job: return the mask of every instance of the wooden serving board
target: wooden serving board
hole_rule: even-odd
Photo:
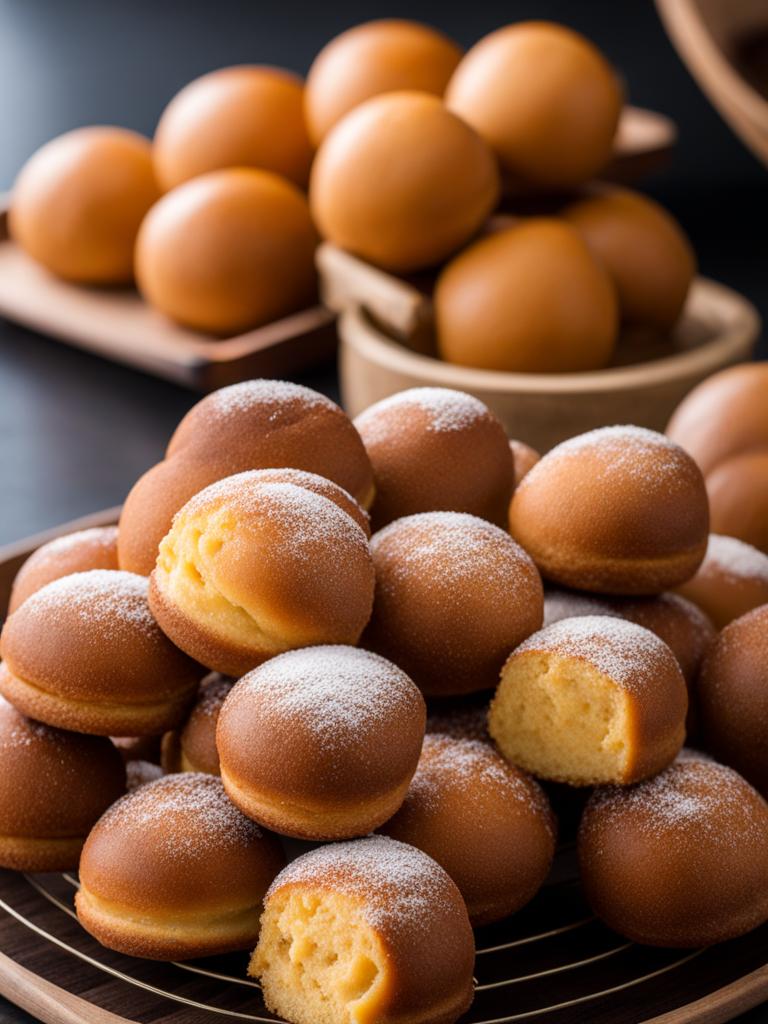
[[[734,942],[702,950],[658,950],[631,944],[597,922],[587,907],[574,870],[573,843],[566,834],[548,884],[530,905],[507,921],[477,930],[476,999],[461,1024],[513,1024],[520,1021],[552,1024],[721,1024],[768,998],[768,925]],[[123,956],[104,949],[78,926],[72,907],[77,884],[75,874],[25,875],[0,870],[0,993],[48,1024],[232,1024],[236,1021],[272,1023],[277,1019],[265,1009],[257,983],[246,977],[247,953],[183,963],[156,963]],[[112,509],[0,551],[0,617],[4,614],[11,580],[21,561],[43,540],[88,526],[113,524],[118,510]]]
[[[230,338],[216,338],[194,332],[171,322],[149,307],[133,288],[101,288],[77,286],[55,278],[23,253],[8,236],[8,196],[0,207],[0,315],[81,349],[200,391],[208,391],[252,377],[286,377],[331,357],[336,349],[335,314],[320,304],[262,327]]]

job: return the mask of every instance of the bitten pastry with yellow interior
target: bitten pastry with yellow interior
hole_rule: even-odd
[[[469,394],[445,388],[424,387],[404,390],[372,405],[354,420],[370,459],[376,483],[376,498],[372,513],[375,529],[380,528],[395,519],[420,512],[451,511],[471,513],[500,525],[506,525],[506,510],[514,485],[514,463],[502,424],[489,408]]]
[[[345,412],[332,400],[306,387],[282,381],[254,380],[225,387],[203,398],[182,419],[169,443],[166,459],[145,473],[132,489],[124,505],[120,521],[118,551],[121,568],[147,575],[154,569],[160,542],[170,529],[174,514],[195,494],[216,481],[239,472],[258,469],[291,467],[331,480],[367,509],[373,500],[373,477],[370,462],[359,436]]]
[[[86,837],[99,816],[125,792],[126,778],[121,756],[108,739],[77,734],[50,727],[27,718],[0,696],[0,867],[24,871],[59,871],[75,869]]]
[[[276,655],[293,648],[326,643],[356,643],[371,613],[374,587],[374,571],[366,534],[359,524],[337,503],[315,490],[256,471],[228,477],[197,494],[175,517],[172,528],[161,543],[156,567],[151,576],[149,596],[151,608],[160,626],[179,647],[211,669],[236,677]]]
[[[219,758],[216,742],[216,729],[220,710],[235,682],[214,672],[202,682],[197,700],[181,729],[166,733],[162,740],[162,764],[166,773],[189,771],[218,775],[220,771]]]
[[[28,597],[46,584],[64,576],[93,569],[117,569],[117,528],[112,526],[82,530],[55,539],[39,547],[24,563],[14,579],[7,612],[11,614]]]
[[[593,911],[612,929],[636,942],[657,946],[680,947],[706,946],[742,935],[768,921],[768,805],[736,771],[697,756],[679,759],[657,777],[631,787],[597,790],[587,805],[579,830],[578,849],[582,881]]]
[[[720,630],[735,619],[764,604],[768,604],[768,555],[754,547],[736,538],[717,534],[710,534],[706,556],[695,576],[678,587],[676,591],[705,611]]]
[[[697,686],[697,699],[700,710],[702,733],[706,748],[723,761],[737,770],[762,793],[768,797],[768,676],[768,603],[751,611],[730,623],[724,628],[710,650],[702,667]]]
[[[48,724],[90,734],[136,736],[159,733],[180,723],[193,700],[203,669],[170,642],[155,621],[148,604],[148,581],[143,577],[121,571],[95,570],[66,576],[43,587],[24,602],[6,621],[0,636],[0,692],[22,712]]]
[[[551,866],[555,848],[556,823],[546,797],[540,786],[523,772],[505,761],[487,742],[435,734],[426,736],[418,768],[401,809],[380,829],[384,834],[417,847],[437,861],[455,881],[465,900],[472,924],[478,926],[502,919],[528,903],[543,884]]]
[[[364,644],[400,665],[427,696],[456,696],[494,687],[509,651],[541,626],[543,607],[542,583],[537,569],[525,551],[502,529],[474,516],[450,512],[432,512],[398,519],[373,536],[371,549],[377,575],[373,615],[364,635]]]
[[[631,622],[600,616],[587,616],[563,620],[534,634],[511,654],[502,671],[501,680],[490,709],[488,730],[506,759],[542,778],[574,785],[630,784],[659,772],[673,760],[683,744],[688,701],[685,681],[672,651],[655,634]]]
[[[557,445],[531,469],[513,496],[509,514],[510,532],[535,561],[545,579],[578,589],[617,594],[654,594],[677,586],[695,574],[706,552],[709,524],[707,495],[701,471],[683,449],[656,432],[632,426],[611,426],[591,431]]]
[[[260,980],[267,1008],[294,1024],[452,1024],[470,1006],[473,996],[474,939],[464,903],[455,884],[438,864],[419,850],[382,836],[326,846],[299,857],[276,878],[266,897],[260,938],[248,971]]]
[[[377,655],[351,647],[323,645],[282,654],[242,678],[227,697],[219,715],[216,738],[224,786],[231,799],[248,816],[282,834],[302,839],[333,840],[365,835],[386,821],[401,805],[417,765],[424,735],[426,710],[422,696],[408,676],[395,665]]]
[[[160,960],[172,960],[214,955],[251,946],[258,938],[263,895],[286,861],[278,840],[241,814],[228,799],[218,778],[203,774],[185,773],[166,776],[140,787],[113,805],[96,824],[85,843],[80,863],[80,888],[75,898],[78,920],[101,944],[124,954]]]

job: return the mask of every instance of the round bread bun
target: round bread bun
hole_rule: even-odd
[[[582,882],[593,911],[613,930],[635,942],[664,947],[703,947],[742,935],[768,920],[768,805],[735,771],[702,758],[680,759],[655,778],[628,788],[611,787],[596,791],[588,803],[579,831],[578,848]]]
[[[514,464],[502,424],[486,405],[471,395],[449,389],[425,387],[402,391],[372,405],[357,417],[354,422],[370,459],[375,479],[376,497],[372,512],[374,527],[378,529],[395,519],[415,513],[435,511],[452,511],[470,513],[500,525],[506,525],[506,514],[514,483]]]
[[[765,755],[768,742],[768,605],[762,605],[732,622],[723,629],[704,662],[697,686],[702,732],[705,747],[721,760],[736,769],[764,795],[768,795],[768,762]]]
[[[133,760],[139,760],[159,764],[160,760],[161,735],[147,735],[138,737],[111,736],[112,742],[120,753],[126,765]]]
[[[425,694],[435,697],[453,696],[493,688],[509,651],[541,626],[543,610],[542,582],[532,560],[503,530],[477,517],[459,513],[437,512],[404,517],[375,534],[370,545],[376,571],[376,592],[372,617],[364,636],[364,645],[391,659],[407,672]]]
[[[544,596],[544,627],[564,619],[588,615],[605,615],[625,619],[649,630],[667,644],[676,658],[687,684],[692,687],[705,654],[717,634],[712,622],[699,605],[675,593],[665,593],[652,597],[613,597],[548,588]]]
[[[136,241],[135,268],[137,283],[144,298],[161,313],[188,328],[216,335],[232,335],[264,325],[311,306],[317,294],[314,255],[317,240],[306,199],[297,186],[271,172],[247,168],[231,168],[205,174],[178,186],[159,200],[144,219]]]
[[[710,508],[711,532],[733,536],[768,554],[768,446],[759,450],[746,451],[720,462],[706,477],[706,485]]]
[[[304,121],[304,88],[300,78],[287,70],[263,65],[242,65],[218,69],[195,79],[174,96],[161,115],[154,138],[153,157],[158,181],[165,190],[171,189],[190,179],[212,171],[236,167],[258,168],[282,175],[301,187],[306,186],[312,157],[312,148]]]
[[[76,283],[104,285],[130,283],[133,279],[133,259],[136,236],[144,216],[160,195],[153,171],[150,142],[145,137],[122,128],[99,126],[74,129],[48,142],[27,161],[16,180],[9,217],[9,228],[12,239],[35,260],[57,276]]]
[[[203,774],[187,773],[166,776],[142,786],[119,801],[100,819],[86,841],[80,864],[80,888],[75,898],[78,920],[102,945],[125,954],[159,960],[183,960],[248,948],[257,940],[264,893],[285,862],[279,841],[242,815],[227,798],[219,779]]]
[[[307,77],[305,96],[305,111],[310,135],[317,146],[343,116],[366,100],[383,93],[406,90],[414,90],[441,96],[462,55],[460,47],[445,35],[430,26],[404,19],[381,19],[363,23],[347,30],[332,39],[314,59]]]
[[[161,541],[171,528],[174,515],[200,491],[226,477],[248,470],[249,458],[244,450],[242,460],[231,451],[223,453],[217,462],[193,457],[183,452],[159,463],[144,474],[131,490],[122,508],[118,553],[121,568],[143,575],[149,575],[156,564]],[[263,473],[263,481],[292,483],[327,497],[352,517],[369,537],[370,533],[369,516],[345,490],[324,477],[301,470],[287,469],[251,470]]]
[[[422,1024],[445,1024],[460,1017],[473,1001],[474,938],[461,894],[449,876],[430,857],[408,845],[380,836],[322,847],[301,856],[280,873],[267,894],[260,937],[248,973],[259,978],[267,1007],[282,1018],[306,1024],[317,1021],[344,1020],[349,1013],[350,989],[360,1018],[384,1024],[418,1021]],[[300,926],[305,956],[290,955]],[[307,919],[306,905],[317,908]]]
[[[8,608],[8,614],[12,613],[32,594],[48,583],[72,573],[97,569],[117,569],[117,527],[108,526],[82,530],[53,539],[36,550],[24,563],[14,578]]]
[[[142,577],[121,571],[93,570],[66,576],[43,587],[24,602],[6,621],[0,636],[0,692],[23,713],[48,724],[100,736],[157,734],[180,723],[193,699],[203,670],[169,641],[152,616],[147,599],[148,581]]]
[[[418,768],[401,808],[380,830],[387,835],[421,849],[439,863],[456,883],[466,903],[471,922],[475,926],[498,921],[526,905],[539,890],[549,872],[555,851],[556,823],[544,793],[535,781],[508,763],[486,742],[434,734],[426,736]]]
[[[234,384],[207,395],[194,405],[179,423],[168,445],[167,458],[183,452],[209,460],[221,456],[222,450],[246,448],[254,460],[253,469],[293,467],[326,477],[345,489],[366,509],[371,505],[374,492],[372,470],[361,440],[346,413],[328,397],[307,387],[285,381],[258,379]]]
[[[675,326],[681,314],[697,268],[696,256],[691,243],[676,220],[660,205],[646,196],[628,189],[602,188],[564,207],[561,214],[580,234],[596,258],[603,264],[617,289],[621,318],[626,323],[668,332]]]
[[[512,498],[509,517],[511,534],[529,552],[545,578],[575,589],[627,595],[659,593],[681,584],[695,574],[706,552],[709,524],[707,496],[701,472],[684,450],[658,433],[638,427],[616,426],[601,428],[575,437],[553,448],[527,475]]]
[[[514,479],[516,488],[525,476],[541,458],[541,453],[526,443],[517,439],[511,439],[509,443],[513,455],[514,465]]]
[[[505,759],[541,778],[577,786],[611,783],[626,785],[654,775],[671,763],[683,744],[688,701],[685,681],[672,651],[654,633],[631,622],[606,616],[585,616],[562,620],[537,632],[511,653],[502,671],[500,683],[489,712],[489,731]]]
[[[246,815],[284,835],[311,840],[334,840],[366,835],[393,815],[401,804],[417,766],[425,729],[426,709],[420,692],[404,672],[380,656],[351,647],[325,646],[292,651],[274,659],[243,677],[227,697],[219,714],[216,737],[224,786],[230,798]]]
[[[50,727],[27,718],[0,696],[0,867],[22,871],[41,872],[71,870],[77,867],[82,846],[91,828],[104,811],[125,792],[126,780],[122,759],[112,743],[106,738],[81,735]]]
[[[433,702],[428,709],[426,728],[426,734],[439,733],[458,739],[474,740],[492,744],[487,725],[489,702],[483,694],[479,703],[474,699],[459,698],[454,700],[442,700]]]
[[[475,128],[496,152],[511,186],[516,188],[554,190],[572,187],[596,175],[610,160],[623,102],[622,88],[615,72],[597,48],[584,37],[565,26],[541,21],[530,21],[509,25],[490,33],[473,46],[460,63],[446,90],[446,105]]]
[[[162,741],[162,766],[166,773],[191,771],[216,775],[220,773],[219,757],[216,745],[216,728],[221,707],[235,682],[213,672],[201,683],[197,700],[186,721],[180,729],[165,734]]]
[[[390,271],[403,273],[431,267],[448,257],[477,232],[497,202],[499,189],[498,172],[493,154],[469,126],[445,108],[440,99],[425,92],[405,91],[388,93],[368,100],[343,117],[325,138],[315,158],[310,179],[310,206],[320,233],[336,245]]]
[[[479,239],[452,260],[439,275],[434,294],[438,354],[449,363],[483,369],[527,373],[570,373],[603,368],[611,361],[618,333],[618,308],[615,288],[602,264],[592,254],[584,241],[570,225],[554,218],[532,217]]]
[[[706,556],[695,576],[677,588],[677,592],[704,611],[719,630],[731,622],[755,608],[768,603],[768,555],[761,551],[735,538],[716,534],[710,534]]]
[[[161,543],[157,564],[151,575],[149,597],[151,609],[164,632],[183,650],[209,668],[237,678],[269,658],[293,648],[326,643],[356,643],[371,613],[374,587],[374,571],[366,534],[357,522],[332,499],[289,480],[264,478],[264,471],[252,471],[225,478],[200,492],[176,514],[171,529]]]
[[[667,435],[691,454],[706,476],[725,460],[744,452],[768,448],[768,405],[764,399],[768,389],[768,363],[747,363],[728,368],[707,378],[693,389],[678,406],[667,427]]]

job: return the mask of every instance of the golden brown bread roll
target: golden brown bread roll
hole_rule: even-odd
[[[720,759],[737,770],[763,794],[768,794],[768,762],[766,758],[766,746],[768,742],[768,603],[751,611],[727,625],[712,646],[702,668],[697,687],[704,745]]]
[[[83,927],[106,947],[129,955],[161,960],[173,960],[207,956],[248,947],[257,940],[263,895],[285,862],[278,840],[241,814],[227,798],[219,780],[207,774],[185,773],[166,776],[137,789],[112,806],[90,833],[80,861],[80,888],[75,899],[78,918]]]
[[[137,481],[126,499],[121,514],[121,529],[118,550],[121,568],[148,576],[156,564],[160,543],[170,529],[174,515],[193,497],[208,486],[245,470],[237,468],[253,461],[244,450],[242,460],[230,450],[215,460],[193,458],[184,451],[155,465]],[[261,469],[264,481],[292,483],[327,497],[351,516],[369,537],[370,533],[369,517],[349,494],[331,481],[312,473],[290,469]],[[254,445],[254,458],[258,457]]]
[[[170,440],[166,455],[171,457],[183,452],[208,460],[221,458],[223,451],[246,449],[252,462],[245,468],[256,469],[292,467],[326,477],[346,490],[365,508],[369,508],[374,494],[372,470],[360,437],[345,412],[328,397],[314,390],[291,382],[261,379],[242,382],[218,390],[204,397],[183,417]]]
[[[600,369],[611,361],[618,330],[618,308],[615,288],[607,273],[572,226],[554,218],[532,217],[477,240],[447,264],[438,277],[434,294],[438,353],[447,362],[483,369],[527,373],[564,373]]]
[[[259,168],[282,175],[303,188],[307,182],[313,152],[303,114],[304,90],[301,78],[286,70],[264,65],[242,65],[218,69],[193,80],[174,96],[161,115],[154,138],[153,157],[158,180],[166,190],[209,171],[235,167]]]
[[[219,715],[216,739],[224,786],[231,799],[246,815],[284,835],[313,840],[334,840],[366,835],[387,820],[402,803],[418,762],[425,726],[425,704],[416,686],[397,666],[374,654],[351,647],[323,646],[288,652],[243,677],[226,698]]]
[[[708,473],[706,480],[712,532],[733,536],[768,554],[768,446],[759,450],[746,451],[724,460]]]
[[[177,730],[166,733],[162,741],[162,764],[166,773],[189,771],[218,775],[220,771],[218,751],[216,745],[216,728],[221,707],[235,682],[213,672],[201,684],[197,699],[182,727]]]
[[[763,363],[748,363],[728,368],[707,378],[691,391],[676,409],[667,427],[668,436],[688,451],[699,465],[706,477],[723,461],[744,452],[768,448],[768,408],[765,397],[768,387],[768,365]]]
[[[82,735],[53,728],[27,718],[0,696],[0,867],[33,872],[73,870],[77,867],[81,848],[90,829],[103,812],[125,792],[126,778],[121,757],[109,739]]]
[[[97,126],[74,129],[48,142],[26,162],[15,183],[9,218],[10,235],[28,254],[50,271],[66,280],[86,284],[124,284],[133,280],[134,245],[141,222],[160,194],[153,171],[150,141],[137,133],[118,127]]]
[[[462,54],[461,49],[444,34],[429,26],[410,20],[389,18],[365,22],[341,33],[324,46],[312,63],[306,80],[305,109],[308,127],[314,143],[319,144],[332,127],[346,114],[361,103],[379,94],[402,90],[415,90],[441,96]]]
[[[392,272],[409,272],[439,264],[473,236],[496,204],[499,189],[498,170],[492,152],[470,127],[444,107],[439,98],[424,92],[406,91],[389,93],[369,99],[342,118],[324,140],[314,161],[310,181],[310,206],[319,231],[328,241]]]
[[[461,698],[453,700],[442,700],[434,702],[429,706],[426,727],[426,734],[439,733],[458,739],[476,740],[492,744],[487,726],[489,703],[486,694],[481,694],[481,700]]]
[[[736,538],[712,533],[709,538],[706,556],[695,576],[677,588],[677,592],[698,606],[707,614],[718,629],[722,629],[735,619],[764,604],[768,604],[768,555]]]
[[[515,475],[515,489],[527,473],[541,458],[541,453],[526,443],[517,439],[512,439],[509,443],[513,455]]]
[[[54,539],[38,548],[24,563],[14,579],[8,606],[8,614],[12,613],[24,600],[49,582],[72,573],[96,569],[117,569],[117,527],[109,526],[83,530]]]
[[[376,497],[372,513],[375,529],[380,528],[395,519],[418,512],[451,511],[471,513],[500,525],[506,524],[506,511],[513,486],[514,466],[502,424],[490,409],[473,396],[450,389],[425,387],[405,390],[375,403],[358,416],[354,422],[370,459],[375,479]]]
[[[393,838],[415,846],[436,860],[456,883],[465,900],[471,921],[475,926],[500,920],[530,902],[549,873],[555,849],[556,823],[544,793],[535,781],[507,762],[486,742],[434,734],[426,736],[418,768],[401,809],[379,830]]]
[[[578,786],[607,783],[630,784],[663,770],[674,758],[683,744],[688,701],[685,682],[672,651],[652,632],[631,622],[604,616],[584,616],[560,621],[534,634],[512,652],[502,670],[500,683],[489,712],[489,732],[506,759],[541,778]]]
[[[325,643],[356,643],[370,615],[374,585],[374,572],[366,534],[349,514],[323,494],[293,482],[266,478],[261,470],[230,476],[200,492],[177,513],[170,530],[161,543],[157,564],[151,576],[149,598],[152,611],[164,632],[183,650],[209,668],[237,677],[273,656],[293,648]]]
[[[503,530],[479,518],[459,513],[435,512],[405,517],[394,522],[373,536],[371,547],[376,573],[376,592],[373,613],[362,642],[404,668],[424,693],[430,696],[452,696],[492,688],[509,651],[542,625],[543,600],[541,579],[531,559]]]
[[[545,578],[576,589],[619,594],[653,594],[677,586],[694,575],[705,554],[709,529],[708,502],[701,472],[687,453],[662,435],[638,427],[614,426],[591,431],[556,446],[529,472],[514,495],[510,508],[510,532],[533,558]]]
[[[581,235],[594,255],[606,268],[617,289],[621,318],[628,323],[670,332],[681,315],[697,266],[695,253],[689,240],[678,223],[662,206],[646,196],[627,189],[602,188],[564,207],[561,214]]]
[[[267,324],[308,307],[316,300],[314,255],[317,239],[304,194],[295,185],[271,172],[249,168],[232,168],[211,172],[181,184],[163,196],[146,215],[136,240],[135,269],[137,284],[144,298],[162,314],[192,329],[216,335],[232,335]]]
[[[193,700],[203,669],[169,642],[151,614],[147,598],[148,580],[122,571],[94,570],[65,577],[48,584],[29,598],[6,620],[0,639],[0,690],[20,711],[48,724],[102,736],[157,734],[179,723]]]
[[[267,1008],[296,1024],[344,1024],[352,1018],[386,1024],[417,1021],[421,1024],[451,1024],[472,1004],[473,992],[474,938],[461,895],[447,874],[426,854],[402,843],[379,836],[313,850],[293,862],[276,878],[267,895],[260,939],[248,971],[260,980]],[[308,918],[307,906],[315,912]]]
[[[505,26],[484,37],[469,50],[451,79],[446,92],[446,104],[480,133],[496,152],[511,186],[516,188],[565,189],[593,177],[610,159],[623,101],[621,86],[615,72],[596,47],[581,35],[564,26],[542,21],[529,21]]]
[[[768,805],[736,772],[713,762],[696,757],[679,759],[657,777],[628,788],[611,787],[596,791],[588,803],[579,831],[578,847],[582,882],[595,913],[612,929],[634,941],[656,946],[685,947],[707,946],[744,934],[768,920]]]

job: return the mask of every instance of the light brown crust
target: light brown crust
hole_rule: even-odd
[[[25,599],[48,583],[72,573],[96,569],[117,569],[117,527],[108,526],[84,530],[55,539],[37,549],[24,563],[14,579],[8,606],[8,614],[13,613]]]
[[[282,381],[252,380],[220,389],[200,400],[179,423],[169,443],[166,455],[170,458],[183,450],[202,459],[218,459],[222,452],[248,449],[249,461],[242,469],[275,468],[291,467],[314,473],[332,480],[354,497],[364,508],[368,508],[373,498],[373,479],[370,464],[361,441],[346,413],[326,396],[303,386]]]
[[[473,994],[474,938],[461,894],[449,876],[431,858],[409,846],[378,836],[347,843],[326,846],[302,856],[275,879],[264,903],[268,914],[271,899],[293,889],[308,894],[339,893],[355,901],[384,948],[387,966],[387,995],[376,1019],[382,1024],[407,1024],[410,1020],[431,1024],[451,1024],[471,1005]],[[258,966],[258,948],[251,969]]]
[[[377,576],[373,614],[362,643],[400,665],[428,696],[448,696],[494,688],[499,672],[510,650],[541,626],[543,603],[541,579],[531,559],[504,531],[476,517],[457,513],[427,513],[399,519],[374,536],[371,547]]]
[[[515,439],[510,439],[509,444],[513,455],[514,465],[514,484],[516,488],[527,474],[541,458],[541,453],[523,441]]]
[[[0,675],[0,690],[26,713],[50,724],[99,735],[142,735],[158,733],[180,721],[194,696],[202,669],[169,642],[152,618],[147,600],[147,583],[143,578],[119,571],[94,570],[57,579],[34,594],[6,620],[0,640],[4,661]]]
[[[323,494],[288,481],[278,482],[258,471],[229,477],[200,493],[180,511],[162,545],[160,558],[151,578],[149,597],[151,608],[163,630],[180,648],[209,668],[236,677],[287,649],[322,643],[356,643],[371,612],[374,570],[365,533],[345,511]]]
[[[207,775],[187,773],[167,776],[139,788],[112,807],[88,836],[80,864],[81,889],[75,902],[80,922],[105,945],[133,955],[162,959],[209,955],[248,946],[256,940],[262,896],[285,861],[278,840],[242,816],[227,800],[219,780]]]
[[[443,388],[414,388],[397,394],[368,408],[354,420],[370,458],[376,482],[376,499],[372,512],[374,528],[379,529],[395,519],[412,514],[439,510],[467,512],[505,527],[507,508],[514,484],[514,463],[502,424],[485,405],[470,395]]]
[[[330,840],[365,835],[388,819],[401,804],[416,767],[424,735],[426,712],[422,696],[404,672],[379,656],[352,647],[328,646],[289,652],[246,675],[233,687],[219,714],[216,739],[225,789],[241,811],[279,832],[299,838]]]
[[[677,588],[677,592],[703,610],[719,630],[731,622],[763,604],[768,604],[768,555],[734,537],[711,534],[706,557],[695,576]]]
[[[216,727],[221,707],[235,682],[215,673],[202,681],[196,702],[183,725],[180,729],[165,734],[162,743],[162,764],[165,772],[193,771],[216,775],[220,773],[219,755],[216,745]]]
[[[613,787],[596,791],[586,808],[579,831],[578,847],[582,881],[594,912],[614,930],[636,942],[669,947],[703,947],[744,934],[768,920],[768,805],[737,773],[710,761],[694,758],[677,761],[658,777],[627,789]]]
[[[707,492],[709,500],[712,532],[736,537],[768,554],[768,445],[758,449],[742,452],[722,461],[706,477]]]
[[[531,470],[513,496],[510,511],[510,531],[534,559],[544,577],[562,585],[595,592],[638,595],[659,593],[682,583],[695,573],[705,554],[709,527],[707,496],[701,471],[684,451],[655,432],[633,427],[609,427],[583,434],[554,448]]]
[[[0,697],[0,866],[25,871],[69,870],[76,867],[82,845],[90,829],[102,813],[125,792],[125,770],[119,753],[108,739],[77,734],[50,727],[25,717],[5,700]]]
[[[768,741],[768,605],[763,605],[739,618],[725,627],[712,647],[703,665],[697,688],[702,730],[707,749],[738,771],[762,793],[768,796],[768,759],[765,754]]]
[[[426,736],[418,769],[401,809],[379,831],[422,850],[438,862],[456,882],[466,902],[471,921],[475,926],[500,920],[525,905],[535,895],[550,870],[555,847],[556,822],[543,791],[533,779],[505,761],[486,741],[454,738],[440,733]]]

